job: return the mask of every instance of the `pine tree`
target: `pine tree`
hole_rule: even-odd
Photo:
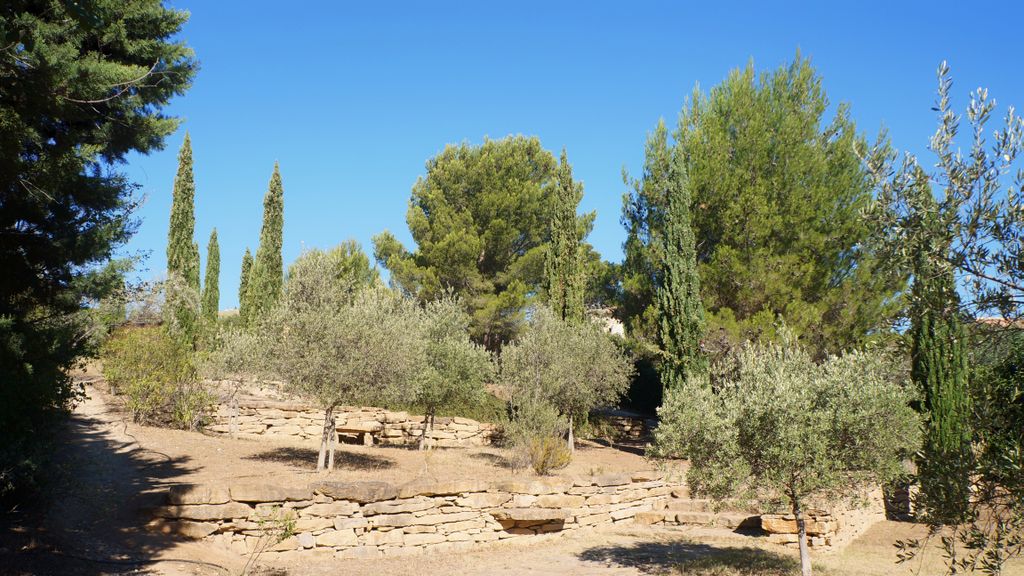
[[[691,197],[682,151],[676,150],[673,159],[665,226],[663,270],[660,274],[661,282],[657,289],[655,302],[658,313],[658,337],[664,357],[660,371],[664,389],[679,386],[687,376],[706,371],[708,362],[701,348],[701,339],[704,335],[705,322],[697,264],[694,233],[691,221]]]
[[[278,166],[276,162],[264,201],[264,213],[259,245],[251,272],[247,295],[247,323],[251,324],[257,322],[265,316],[278,300],[282,291],[283,277],[282,247],[283,243],[283,189]]]
[[[247,247],[242,260],[238,297],[239,303],[239,315],[244,325],[247,323],[248,308],[247,303],[248,287],[251,276],[251,271],[253,264],[253,259],[250,251]]]
[[[586,288],[583,237],[583,224],[577,216],[576,210],[583,196],[583,185],[573,180],[572,169],[567,160],[566,152],[563,148],[557,171],[557,186],[554,197],[553,213],[550,222],[550,239],[545,258],[545,274],[550,308],[563,320],[570,322],[582,322],[585,316],[584,295]]]
[[[194,242],[194,228],[195,224],[194,205],[195,190],[193,176],[193,164],[190,137],[186,132],[178,158],[178,169],[174,182],[167,251],[167,265],[168,275],[178,275],[185,281],[186,285],[198,292],[200,285],[199,271],[200,265],[198,244]]]
[[[873,201],[869,172],[855,150],[868,148],[864,137],[858,134],[849,107],[841,103],[832,114],[820,75],[799,54],[790,65],[758,75],[752,65],[731,73],[725,81],[705,94],[696,89],[682,111],[669,148],[663,126],[649,138],[643,178],[625,200],[623,220],[628,232],[624,280],[626,325],[632,335],[650,341],[656,332],[655,299],[661,258],[659,240],[664,236],[662,216],[667,210],[664,181],[667,148],[684,151],[692,205],[701,207],[691,213],[708,326],[737,342],[752,339],[776,339],[778,317],[813,347],[819,357],[874,341],[898,310],[898,293],[905,288],[904,277],[881,268],[870,237],[872,223],[861,214]]]
[[[926,435],[918,466],[922,497],[926,500],[925,507],[939,523],[956,523],[964,519],[969,506],[971,457],[970,402],[968,383],[969,370],[966,335],[959,311],[960,301],[952,268],[948,266],[943,252],[949,251],[949,240],[942,230],[921,237],[915,251],[913,266],[914,277],[912,289],[912,379],[921,389],[923,401],[921,408],[927,415]],[[923,203],[930,210],[922,217],[936,224],[935,204],[929,189]]]
[[[208,245],[208,253],[202,299],[202,316],[209,322],[216,322],[219,309],[219,286],[220,260],[219,247],[216,229],[215,227],[211,234]]]

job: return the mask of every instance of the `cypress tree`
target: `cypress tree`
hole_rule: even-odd
[[[672,148],[668,139],[668,131],[663,119],[659,119],[655,131],[649,134],[646,139],[643,172],[640,180],[632,180],[624,173],[625,183],[633,189],[623,197],[622,225],[627,229],[627,238],[624,244],[622,311],[630,337],[656,343],[658,334],[656,293],[664,267],[664,256],[665,213],[667,209],[672,169]]]
[[[214,228],[211,234],[208,245],[208,254],[202,298],[202,315],[208,322],[216,322],[219,309],[219,285],[220,263],[219,247],[216,228]]]
[[[238,297],[239,303],[239,314],[243,323],[247,323],[247,319],[248,307],[246,302],[248,291],[248,287],[251,275],[251,271],[253,264],[253,259],[250,251],[247,247],[243,257],[241,268],[241,272]]]
[[[586,278],[583,257],[583,230],[576,211],[583,194],[582,184],[573,180],[572,169],[567,160],[566,152],[563,148],[557,171],[557,181],[549,230],[550,239],[545,259],[545,273],[549,306],[562,320],[574,323],[582,322],[585,316],[584,295],[586,287]]]
[[[696,257],[695,237],[691,221],[691,198],[686,170],[681,151],[677,148],[674,152],[670,177],[667,212],[665,216],[664,260],[655,302],[658,313],[658,337],[664,356],[660,371],[664,389],[679,385],[687,376],[707,371],[707,360],[701,349],[700,341],[704,334],[705,322]]]
[[[283,189],[278,165],[275,161],[274,169],[264,201],[264,212],[260,240],[250,276],[247,297],[247,322],[251,324],[259,321],[276,303],[282,291],[283,279],[282,247],[283,243]]]
[[[918,463],[921,492],[933,520],[940,523],[957,523],[965,518],[969,507],[971,458],[970,399],[968,387],[969,370],[966,333],[961,320],[953,270],[945,263],[944,252],[948,252],[950,242],[941,229],[934,226],[926,226],[930,231],[919,240],[914,254],[912,296],[912,379],[922,392],[922,411],[927,415],[924,444]],[[923,217],[935,224],[937,220],[935,203],[928,190],[922,193],[923,203],[928,209]]]
[[[195,191],[193,175],[193,164],[190,137],[186,132],[178,158],[178,169],[174,182],[167,251],[167,265],[168,275],[176,275],[181,277],[187,285],[198,293],[200,285],[199,273],[200,265],[198,244],[194,242],[194,201]]]

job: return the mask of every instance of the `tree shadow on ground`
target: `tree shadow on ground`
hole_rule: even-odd
[[[799,561],[794,558],[766,550],[748,547],[721,547],[676,541],[672,542],[644,542],[627,546],[613,546],[590,548],[577,555],[582,560],[604,564],[609,567],[615,566],[632,568],[646,574],[680,573],[697,576],[787,576],[799,572]]]
[[[646,442],[634,441],[614,441],[604,438],[588,438],[587,441],[605,448],[608,448],[641,456],[646,456]],[[579,442],[576,449],[582,449],[589,448],[585,444]]]
[[[280,447],[244,457],[245,460],[279,463],[299,468],[315,469],[319,454],[318,449],[294,447]],[[392,468],[397,464],[392,458],[355,453],[341,449],[335,451],[335,469],[339,468],[355,470],[376,470]]]
[[[18,510],[0,515],[0,575],[56,574],[72,576],[90,576],[146,573],[155,558],[181,541],[178,537],[147,531],[145,527],[151,519],[151,508],[164,503],[166,489],[192,470],[187,457],[176,458],[141,447],[114,416],[95,409],[72,414],[62,430],[47,469],[48,483],[33,502]],[[182,560],[192,566],[192,573],[204,575],[223,574],[227,569],[211,562]]]
[[[507,457],[497,454],[486,452],[478,452],[476,453],[470,453],[469,456],[475,459],[484,461],[493,466],[505,468],[512,468],[512,462]]]

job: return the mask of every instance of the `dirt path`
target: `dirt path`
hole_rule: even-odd
[[[305,460],[267,463],[244,455],[269,449],[258,443],[207,437],[194,433],[128,425],[104,400],[103,394],[89,388],[90,398],[79,406],[68,421],[45,500],[48,506],[0,521],[0,575],[120,576],[125,575],[209,576],[241,573],[244,559],[212,545],[147,532],[145,511],[170,484],[242,475],[276,475],[306,479]],[[499,575],[638,576],[656,574],[690,574],[700,576],[788,575],[798,572],[795,552],[726,530],[699,528],[654,529],[625,524],[572,533],[542,541],[510,541],[459,554],[441,553],[370,560],[336,560],[295,562],[261,574],[297,576],[384,574],[397,575],[446,574],[472,576]],[[922,535],[923,527],[903,523],[881,522],[841,551],[813,554],[815,564],[825,576],[884,576],[914,573],[910,566],[896,566],[892,544],[896,539]],[[941,573],[941,556],[937,551],[916,567],[919,574]],[[357,461],[345,474],[366,477],[380,474],[379,466],[366,466]],[[1024,576],[1024,562],[1016,561],[1007,569],[1006,575]],[[360,457],[382,459],[383,451],[359,451]],[[416,453],[392,451],[387,457],[398,461]],[[442,470],[452,463],[438,462]]]
[[[47,505],[27,513],[4,526],[6,542],[0,554],[0,574],[104,575],[127,574],[205,575],[238,574],[237,557],[207,545],[151,533],[144,529],[147,518],[141,509],[157,504],[160,490],[190,469],[189,459],[168,457],[139,444],[119,414],[111,410],[96,391],[87,386],[89,398],[78,406],[67,422],[45,498]]]

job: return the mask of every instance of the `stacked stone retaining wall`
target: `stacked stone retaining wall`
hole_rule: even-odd
[[[323,431],[324,411],[299,402],[258,400],[244,400],[219,405],[213,415],[213,423],[205,428],[211,432],[245,438],[280,438],[319,439]],[[340,407],[335,409],[337,430],[341,438],[366,444],[397,445],[412,445],[418,443],[423,431],[425,418],[402,411],[389,411],[381,408],[365,407]],[[454,447],[488,445],[496,438],[497,431],[494,425],[458,417],[436,417],[428,434],[429,443],[438,447]]]
[[[595,525],[632,521],[637,513],[661,506],[678,484],[664,481],[660,473],[611,474],[574,479],[550,478],[514,480],[485,484],[474,480],[434,481],[417,480],[398,487],[384,482],[317,482],[303,488],[252,484],[174,486],[169,490],[167,504],[155,510],[154,528],[215,542],[245,555],[270,542],[266,558],[286,560],[291,556],[378,557],[426,550],[463,549],[481,543],[567,531]],[[288,536],[276,542],[282,532]]]

